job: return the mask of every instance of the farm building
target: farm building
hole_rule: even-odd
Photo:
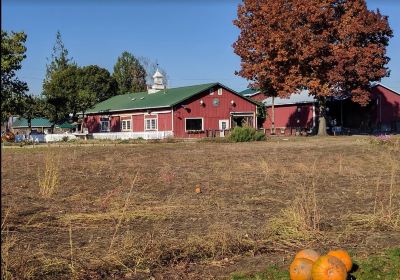
[[[371,102],[366,106],[362,106],[356,103],[352,102],[350,97],[338,98],[331,98],[327,103],[328,117],[327,115],[328,131],[332,133],[381,133],[400,132],[400,95],[399,93],[380,84],[377,84],[372,87],[371,94]],[[275,98],[275,126],[277,134],[293,134],[294,132],[305,131],[311,132],[315,129],[318,115],[318,105],[316,100],[305,91],[302,91],[298,94],[293,94],[286,98]],[[259,122],[259,128],[263,128],[270,132],[272,124],[271,120],[272,110],[272,98],[266,98],[259,90],[247,89],[239,93],[247,97],[263,103],[266,108],[267,116],[263,122]]]
[[[299,93],[290,95],[289,98],[282,98],[276,97],[274,100],[275,128],[276,134],[290,135],[300,131],[311,132],[316,125],[316,104],[317,102],[314,97],[310,96],[307,91],[302,91]],[[265,129],[268,134],[271,134],[272,120],[271,122],[272,110],[272,97],[266,98],[259,90],[248,89],[239,93],[241,94],[264,104],[266,113],[266,118],[258,123],[258,128]]]
[[[29,126],[28,119],[20,117],[13,117],[11,127],[14,133],[22,134],[37,133],[41,133],[46,134],[51,133],[52,123],[46,118],[35,118],[31,119],[31,132]],[[67,123],[69,122],[65,122],[60,124],[54,124],[53,131],[57,133],[70,132],[77,127],[75,125]]]
[[[257,109],[258,103],[239,94],[235,91],[219,83],[213,83],[166,89],[163,83],[163,75],[157,70],[153,77],[154,85],[145,92],[131,93],[115,96],[96,105],[86,112],[84,119],[84,130],[94,138],[119,139],[139,138],[150,139],[159,139],[169,137],[196,138],[210,136],[223,136],[232,127],[247,124],[253,127],[257,127]]]

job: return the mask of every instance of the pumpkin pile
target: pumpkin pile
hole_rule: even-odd
[[[333,250],[324,256],[320,256],[319,253],[311,249],[306,249],[297,253],[293,261],[290,266],[290,280],[347,280],[347,273],[352,269],[352,261],[348,253],[344,250]]]

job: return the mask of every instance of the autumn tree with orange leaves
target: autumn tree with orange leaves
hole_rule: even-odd
[[[245,0],[238,8],[238,18],[233,22],[240,30],[239,38],[233,45],[235,53],[241,57],[241,69],[237,74],[251,81],[250,86],[261,90],[268,97],[287,97],[291,94],[305,89],[319,101],[319,122],[318,135],[326,135],[325,104],[328,97],[339,97],[350,95],[353,101],[365,106],[370,100],[370,93],[371,83],[379,81],[390,73],[386,65],[390,59],[386,56],[386,48],[393,33],[389,26],[387,17],[380,14],[379,10],[373,11],[368,10],[365,0]]]

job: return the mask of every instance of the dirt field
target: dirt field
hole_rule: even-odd
[[[231,273],[260,271],[273,264],[283,268],[289,264],[295,252],[301,248],[312,247],[322,252],[337,247],[349,250],[352,255],[360,257],[381,252],[388,248],[400,246],[400,147],[371,144],[367,137],[338,137],[320,138],[314,137],[251,143],[161,143],[128,145],[82,146],[2,148],[2,279],[209,279],[230,278]],[[197,185],[202,192],[196,194]]]

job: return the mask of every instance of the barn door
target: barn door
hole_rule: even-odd
[[[229,120],[219,120],[219,129],[220,137],[224,137],[225,135],[225,130],[228,130],[229,128]]]

